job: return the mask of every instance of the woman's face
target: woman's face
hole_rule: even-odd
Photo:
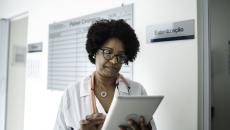
[[[123,44],[120,40],[115,38],[111,38],[97,51],[96,56],[96,62],[95,60],[96,65],[96,69],[97,73],[106,78],[110,78],[115,77],[117,76],[122,66],[122,64],[118,61],[123,57],[121,56],[125,56],[125,52],[124,49]]]

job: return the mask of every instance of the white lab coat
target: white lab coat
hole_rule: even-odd
[[[64,93],[60,104],[58,113],[56,121],[54,128],[54,130],[76,130],[80,129],[80,125],[79,122],[80,120],[85,118],[85,116],[91,114],[91,108],[90,87],[90,75],[79,82],[77,83],[72,84],[66,89]],[[127,87],[124,82],[121,79],[117,81],[119,82],[118,89],[116,88],[114,97],[115,96],[122,95],[146,95],[146,92],[142,85],[138,83],[127,79],[130,87],[129,93]],[[106,114],[106,113],[103,108],[98,99],[96,97],[96,104],[98,112]],[[155,124],[153,120],[152,119],[151,123],[153,130],[156,130]]]

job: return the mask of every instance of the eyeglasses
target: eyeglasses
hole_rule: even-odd
[[[117,61],[120,65],[121,64],[127,63],[127,56],[125,54],[115,55],[113,53],[113,49],[107,48],[101,48],[103,49],[98,49],[102,51],[104,59],[109,60],[113,59],[115,56]]]

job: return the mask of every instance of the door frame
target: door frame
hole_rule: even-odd
[[[210,44],[210,33],[209,29],[210,24],[209,15],[209,0],[197,0],[197,17],[198,47],[198,130],[211,130],[211,63]]]
[[[1,107],[0,109],[2,109],[0,115],[2,116],[0,122],[0,130],[5,130],[6,128],[6,123],[7,101],[7,97],[8,79],[8,74],[9,56],[9,44],[10,26],[10,20],[8,19],[0,19],[2,25],[6,25],[3,28],[2,32],[5,31],[5,33],[0,37],[2,37],[1,42],[1,47],[3,47],[2,50],[0,58],[1,57],[0,61],[1,60],[3,66],[0,67],[2,73],[0,75],[0,97],[2,102],[0,107]]]

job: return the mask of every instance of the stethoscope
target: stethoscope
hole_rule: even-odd
[[[91,104],[92,113],[96,113],[97,109],[96,111],[96,97],[94,93],[94,82],[95,72],[91,75],[90,86],[90,90]],[[120,93],[119,90],[119,86],[118,88],[119,84],[119,79],[123,80],[123,81],[125,84],[128,90],[128,95],[130,95],[130,87],[128,81],[122,76],[124,75],[119,74],[117,79],[116,82],[116,87],[119,93]]]

